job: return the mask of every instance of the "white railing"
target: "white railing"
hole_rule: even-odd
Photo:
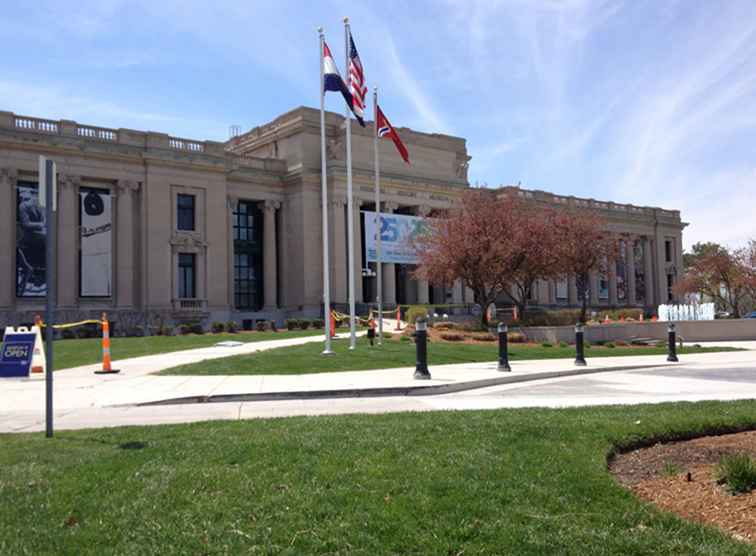
[[[57,134],[59,131],[59,127],[58,122],[55,121],[29,117],[19,116],[15,116],[15,127],[19,129],[49,133],[53,133]]]
[[[169,144],[171,148],[179,150],[183,150],[193,152],[204,152],[204,144],[200,142],[184,139],[171,137],[169,140]]]
[[[91,126],[77,126],[77,136],[91,139],[95,139],[114,142],[117,141],[117,134],[116,130]]]

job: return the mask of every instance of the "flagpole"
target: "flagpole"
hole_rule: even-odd
[[[323,355],[333,354],[331,347],[330,325],[331,321],[330,308],[329,252],[328,231],[329,227],[328,220],[327,179],[327,165],[325,131],[325,117],[324,98],[325,98],[323,65],[324,41],[323,27],[318,28],[320,47],[319,63],[320,69],[320,128],[321,150],[321,191],[322,215],[323,261],[323,285],[325,344]]]
[[[378,344],[382,346],[383,330],[382,289],[381,237],[381,219],[380,186],[379,154],[378,145],[378,116],[377,112],[378,102],[378,89],[376,85],[374,89],[373,101],[374,109],[374,159],[375,181],[375,227],[377,235],[376,254],[376,266],[377,270],[376,277],[376,301],[378,309]]]
[[[354,262],[355,258],[354,253],[354,221],[353,198],[351,147],[351,107],[347,107],[345,111],[346,135],[346,154],[347,176],[347,206],[348,268],[349,296],[350,328],[350,344],[349,349],[354,350],[356,346],[355,290]],[[350,62],[349,25],[349,18],[344,16],[345,42],[345,70],[348,75]]]

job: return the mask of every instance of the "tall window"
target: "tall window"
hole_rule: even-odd
[[[184,231],[195,231],[195,196],[186,194],[177,194],[177,229]]]
[[[262,306],[262,238],[261,213],[254,202],[239,201],[233,215],[234,253],[234,293],[235,305],[236,309],[257,310]]]
[[[668,302],[672,302],[674,298],[673,291],[674,279],[673,274],[667,274],[667,298]]]
[[[627,296],[627,283],[626,250],[626,244],[625,240],[619,240],[619,256],[616,263],[617,301],[625,301]]]
[[[565,279],[561,279],[556,281],[556,285],[555,289],[556,289],[555,295],[557,300],[562,302],[567,301],[568,297],[568,281]]]
[[[672,244],[671,240],[666,240],[665,243],[665,261],[668,262],[672,262]]]
[[[179,287],[178,296],[182,299],[189,299],[196,298],[196,255],[188,253],[180,253],[178,256],[179,271],[178,282]]]
[[[634,264],[635,272],[635,293],[636,303],[645,302],[646,295],[645,278],[645,272],[644,247],[641,240],[635,240],[633,247]]]
[[[600,263],[598,285],[598,298],[601,300],[608,300],[609,296],[609,279],[608,262],[606,258],[603,258]]]

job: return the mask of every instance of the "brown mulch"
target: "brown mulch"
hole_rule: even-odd
[[[717,526],[740,540],[756,543],[756,490],[746,494],[732,495],[724,487],[716,483],[715,468],[721,457],[726,454],[747,453],[756,458],[756,431],[699,438],[694,440],[661,444],[619,455],[610,462],[610,469],[620,482],[642,499],[653,503],[664,510],[672,512],[692,521]]]

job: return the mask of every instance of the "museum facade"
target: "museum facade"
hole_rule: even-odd
[[[37,200],[39,155],[56,161],[58,190],[56,219],[57,297],[61,321],[107,312],[124,321],[144,318],[172,321],[237,321],[251,326],[255,321],[322,314],[322,250],[320,128],[319,111],[301,106],[224,143],[180,138],[161,133],[96,127],[65,120],[47,120],[0,111],[0,324],[28,322],[29,316],[44,309],[47,281],[45,266],[46,224]],[[491,194],[518,195],[546,206],[592,209],[601,213],[613,231],[622,234],[619,261],[591,277],[591,306],[651,308],[672,298],[671,288],[682,270],[682,229],[679,211],[599,201],[505,186]],[[380,143],[382,214],[409,220],[449,208],[467,188],[468,155],[464,138],[398,129],[412,156],[412,166],[405,165],[388,140]],[[344,117],[330,112],[326,114],[331,299],[337,308],[345,308],[348,299],[346,174]],[[352,127],[352,148],[355,227],[360,226],[354,242],[355,297],[361,309],[375,300],[376,279],[369,232],[374,207],[373,132],[370,123],[366,128]],[[472,296],[460,283],[441,286],[413,279],[414,266],[409,258],[383,264],[383,302],[389,308],[399,303],[472,304]],[[574,280],[538,283],[530,303],[547,307],[569,307],[578,304]]]

